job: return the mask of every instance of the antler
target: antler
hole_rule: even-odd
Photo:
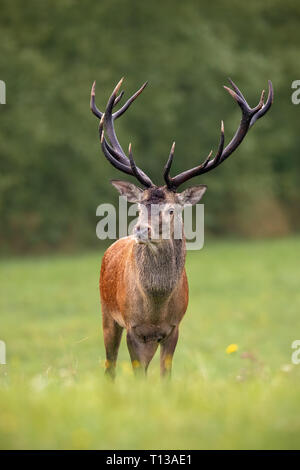
[[[171,179],[169,174],[173,158],[175,146],[174,142],[164,171],[164,178],[168,188],[174,191],[178,188],[178,186],[187,181],[191,178],[205,173],[215,168],[233,153],[243,140],[249,130],[257,120],[264,116],[271,106],[273,101],[273,89],[272,82],[268,80],[269,90],[268,97],[266,103],[264,103],[264,90],[262,91],[259,103],[255,108],[250,108],[246,100],[241,92],[231,79],[228,79],[233,89],[233,90],[225,86],[224,87],[230,94],[241,108],[242,114],[242,118],[238,129],[231,141],[224,149],[224,124],[221,120],[221,133],[219,145],[216,155],[211,159],[212,151],[202,164],[196,167],[179,174]]]
[[[121,116],[129,108],[133,101],[137,98],[147,85],[147,82],[143,84],[141,88],[133,95],[128,100],[119,110],[114,113],[112,113],[114,107],[119,103],[123,96],[124,92],[118,93],[123,81],[123,77],[115,88],[109,99],[104,114],[97,107],[95,103],[95,90],[96,82],[93,83],[91,91],[90,107],[92,112],[100,119],[99,128],[99,133],[102,150],[105,156],[112,165],[121,171],[134,176],[146,187],[154,186],[154,185],[150,178],[140,169],[136,165],[133,158],[130,143],[129,150],[129,159],[125,154],[117,138],[114,127],[114,120]],[[109,143],[104,135],[104,126],[109,139]]]

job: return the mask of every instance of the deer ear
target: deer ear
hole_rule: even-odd
[[[204,185],[200,185],[198,186],[194,186],[187,189],[181,193],[178,194],[179,200],[182,205],[193,205],[200,201],[205,192],[208,186]]]
[[[120,180],[111,180],[111,184],[118,190],[121,195],[126,197],[129,202],[138,203],[140,200],[143,190],[132,183]]]

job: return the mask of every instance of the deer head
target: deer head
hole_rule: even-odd
[[[99,134],[102,151],[109,162],[117,169],[136,178],[143,187],[143,189],[131,183],[114,179],[112,183],[122,195],[126,196],[128,201],[138,203],[140,210],[139,220],[134,230],[134,236],[138,242],[143,243],[149,240],[153,241],[161,239],[162,229],[162,222],[168,217],[170,221],[181,220],[180,209],[187,205],[192,205],[198,203],[207,189],[206,185],[193,186],[180,193],[177,192],[178,187],[192,178],[208,172],[214,169],[226,160],[237,148],[256,121],[266,114],[273,102],[273,89],[271,81],[267,82],[269,86],[268,99],[264,102],[265,93],[263,89],[258,105],[251,108],[241,92],[231,79],[228,79],[233,89],[223,86],[238,104],[242,113],[241,122],[234,136],[224,149],[224,124],[222,120],[219,145],[215,156],[211,151],[202,163],[173,177],[169,176],[174,155],[175,141],[173,144],[163,174],[165,182],[165,186],[157,186],[151,180],[136,164],[133,157],[131,144],[129,144],[128,157],[124,152],[116,136],[114,125],[114,121],[125,113],[130,106],[146,87],[147,82],[133,95],[125,103],[119,110],[112,112],[123,96],[124,92],[119,93],[123,80],[122,78],[115,88],[109,99],[104,114],[95,105],[95,81],[92,87],[90,105],[92,111],[99,119]],[[160,206],[158,228],[154,229],[150,208],[154,205]],[[173,236],[174,224],[170,224],[173,229],[171,236]],[[108,141],[103,132],[106,131]]]

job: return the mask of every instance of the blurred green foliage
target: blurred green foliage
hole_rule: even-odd
[[[208,0],[183,2],[178,0],[142,2],[135,0],[104,0],[100,2],[72,0],[27,0],[2,0],[0,20],[0,79],[7,83],[7,105],[0,105],[0,233],[1,251],[10,250],[21,251],[57,248],[64,249],[95,244],[96,208],[101,202],[117,202],[117,196],[108,179],[122,177],[103,157],[100,150],[96,119],[89,111],[89,95],[92,82],[97,79],[97,104],[102,109],[119,78],[125,76],[124,88],[127,97],[148,79],[149,87],[117,124],[117,131],[124,148],[132,141],[137,163],[158,183],[162,183],[162,172],[172,141],[176,140],[176,155],[172,174],[196,165],[218,144],[220,121],[224,118],[226,142],[231,138],[239,123],[240,110],[222,87],[228,75],[240,86],[252,106],[256,104],[262,88],[266,88],[268,78],[274,82],[275,102],[269,113],[255,125],[236,154],[217,170],[198,179],[195,183],[206,183],[209,188],[204,201],[206,205],[206,229],[216,234],[234,234],[250,236],[282,235],[299,229],[299,120],[300,108],[291,103],[291,82],[299,78],[298,57],[300,37],[299,22],[300,2],[278,0],[243,2],[235,0],[212,2]]]

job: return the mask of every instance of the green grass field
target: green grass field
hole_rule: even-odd
[[[212,449],[275,449],[300,448],[300,367],[291,363],[291,341],[300,338],[300,265],[299,261],[300,239],[292,238],[275,241],[243,242],[234,241],[221,243],[207,241],[203,250],[188,253],[187,269],[190,286],[190,305],[181,326],[181,333],[174,359],[172,381],[160,382],[158,354],[151,363],[147,380],[135,380],[132,374],[124,336],[120,352],[117,379],[113,385],[103,377],[104,350],[101,327],[98,281],[102,253],[92,253],[75,257],[59,256],[1,261],[0,267],[0,340],[5,341],[7,349],[7,365],[0,365],[0,448],[5,449]],[[231,342],[238,345],[237,351],[227,355],[226,348]]]

